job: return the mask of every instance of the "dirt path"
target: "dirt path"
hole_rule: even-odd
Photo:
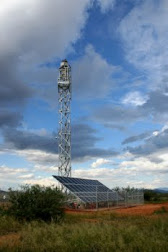
[[[168,202],[164,203],[154,204],[148,204],[137,206],[125,208],[109,209],[99,209],[98,212],[115,212],[120,214],[137,215],[150,215],[154,213],[154,211],[160,210],[163,206],[168,212]],[[67,212],[71,214],[80,214],[95,213],[95,210],[70,210],[66,209],[66,213]]]
[[[139,206],[132,207],[130,208],[116,209],[115,212],[123,214],[134,215],[150,215],[154,213],[154,211],[160,210],[163,206],[168,212],[168,202],[164,203],[158,204],[147,204]]]

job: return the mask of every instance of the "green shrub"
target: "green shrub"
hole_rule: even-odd
[[[0,216],[2,216],[6,215],[6,210],[4,206],[5,205],[0,205]]]
[[[42,187],[38,185],[29,186],[28,185],[21,187],[21,190],[17,191],[12,191],[10,188],[9,194],[11,206],[8,209],[8,214],[13,216],[20,220],[33,221],[31,220],[55,221],[59,221],[63,216],[64,212],[63,208],[63,204],[64,196],[61,191],[56,188],[52,187]]]
[[[151,202],[155,203],[160,202],[164,202],[168,201],[168,193],[162,193],[152,190],[145,189],[144,192],[144,199],[147,203],[148,201]]]

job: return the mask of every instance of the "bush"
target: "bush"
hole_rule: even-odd
[[[58,221],[63,218],[64,213],[63,206],[64,196],[61,191],[56,188],[52,187],[42,187],[38,185],[34,185],[30,187],[30,186],[27,185],[22,187],[20,191],[14,191],[10,189],[9,192],[10,201],[11,205],[8,209],[8,214],[9,214],[15,217],[20,220],[32,221],[33,220],[54,221]]]
[[[147,190],[147,188],[144,192],[144,200],[147,201],[157,201],[158,199],[158,195],[155,191],[151,190]]]

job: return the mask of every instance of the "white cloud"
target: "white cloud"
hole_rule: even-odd
[[[168,123],[166,123],[162,128],[160,132],[163,132],[168,129]],[[159,133],[159,132],[158,131],[158,133]]]
[[[40,172],[44,171],[48,173],[57,174],[58,174],[58,166],[44,165],[36,164],[34,167],[35,170],[38,171],[42,171]]]
[[[167,47],[168,35],[168,20],[167,16],[168,4],[167,0],[158,1],[150,0],[148,1],[143,1],[132,9],[125,17],[121,22],[119,27],[119,31],[124,43],[125,51],[127,60],[141,70],[147,77],[150,88],[159,88],[166,85],[166,80],[168,76],[168,72],[167,71],[168,67],[167,63],[168,53]]]
[[[25,177],[23,176],[29,175],[29,170],[25,168],[17,168],[9,167],[4,165],[0,167],[0,189],[4,189],[6,190],[10,187],[18,187],[19,183],[20,185],[22,181],[22,176]]]
[[[119,167],[115,169],[106,168],[88,169],[81,168],[73,171],[73,175],[74,177],[90,179],[94,179],[98,180],[109,187],[109,188],[113,188],[117,186],[122,187],[127,187],[128,185],[132,187],[141,188],[150,188],[163,187],[167,187],[167,181],[168,177],[166,173],[162,173],[161,171],[157,171],[153,172],[153,170],[148,171],[148,166],[146,171],[145,169],[140,170],[140,167],[135,167],[135,164],[128,164],[131,166],[127,167]]]
[[[153,136],[157,136],[159,133],[159,131],[155,131],[151,134],[153,134]]]
[[[53,177],[49,177],[43,178],[39,177],[39,178],[32,179],[28,179],[23,181],[24,184],[33,185],[37,184],[41,186],[58,186],[58,182]]]
[[[34,177],[34,174],[31,173],[29,174],[19,176],[20,179],[30,179]]]
[[[108,11],[109,10],[113,9],[115,5],[116,1],[117,0],[97,0],[98,3],[101,9],[101,12],[104,13]]]
[[[10,187],[15,188],[17,189],[20,185],[25,184],[35,184],[44,185],[46,186],[53,185],[55,181],[52,177],[52,175],[57,174],[58,174],[58,155],[56,154],[51,154],[43,151],[37,150],[22,150],[20,151],[16,150],[12,150],[14,151],[10,151],[10,154],[18,156],[23,157],[29,162],[29,168],[17,168],[9,167],[4,165],[0,167],[0,189],[2,189],[6,190]],[[4,152],[0,152],[1,155],[5,154],[9,155],[8,150],[7,152],[3,151]],[[39,174],[43,174],[43,177],[39,177]]]
[[[35,166],[28,169],[24,168],[18,168],[8,167],[4,165],[0,167],[0,189],[2,189],[7,190],[10,186],[14,189],[18,189],[21,185],[25,184],[34,185],[32,184],[37,184],[47,186],[53,186],[51,185],[57,186],[58,184],[56,180],[51,176],[58,173],[58,169],[57,167],[36,165]],[[42,176],[40,175],[39,177],[39,174],[43,174]]]
[[[72,69],[75,69],[75,74],[73,77],[73,91],[75,94],[74,96],[81,99],[82,98],[90,97],[91,99],[96,98],[104,97],[108,94],[110,90],[114,88],[116,84],[112,78],[113,74],[117,72],[121,72],[121,71],[120,67],[109,64],[101,55],[97,53],[92,45],[88,45],[85,49],[85,55],[80,58],[72,64]]]
[[[12,176],[16,176],[20,174],[21,173],[25,173],[29,171],[25,168],[11,168],[4,165],[3,164],[0,168],[0,172],[1,176],[6,175],[10,176],[8,177]]]
[[[80,169],[74,170],[72,172],[74,177],[90,178],[92,179],[105,178],[109,176],[112,172],[112,169],[106,168],[96,168],[86,169],[82,168],[84,169]]]
[[[27,150],[17,150],[13,151],[13,153],[26,158],[29,162],[34,162],[32,163],[47,165],[47,164],[51,166],[52,165],[57,165],[58,161],[58,154],[47,153],[47,152],[39,150],[29,149]]]
[[[80,168],[72,171],[74,177],[80,177],[93,179],[97,179],[109,186],[107,187],[112,188],[116,186],[123,187],[131,186],[140,188],[144,187],[146,188],[167,187],[168,173],[168,160],[167,153],[158,153],[153,156],[147,157],[141,157],[137,158],[130,155],[126,154],[128,160],[124,160],[119,163],[115,168],[90,168],[88,169]],[[152,161],[154,159],[160,160],[160,162],[156,162]],[[126,159],[124,154],[123,159]]]
[[[168,158],[166,161],[166,158],[163,162],[157,163],[150,161],[150,159],[145,157],[141,157],[139,158],[135,158],[134,160],[128,161],[123,161],[119,166],[121,170],[121,168],[128,169],[129,169],[131,173],[131,171],[135,171],[137,173],[142,173],[151,174],[151,176],[154,172],[156,174],[163,173],[168,173]],[[156,154],[155,157],[156,159]],[[158,157],[159,159],[159,156]]]
[[[130,92],[128,93],[123,97],[121,102],[126,105],[141,106],[148,100],[148,96],[140,93],[141,92],[135,91],[134,92]]]
[[[162,187],[167,187],[168,173],[168,159],[167,152],[159,152],[149,157],[134,157],[133,155],[129,155],[127,153],[119,158],[123,159],[121,158],[125,159],[119,163],[115,168],[98,168],[96,165],[104,163],[102,159],[97,159],[100,160],[91,167],[93,168],[81,168],[72,170],[72,176],[74,177],[95,179],[99,180],[110,188],[117,186],[124,187],[130,186],[139,187],[151,188]],[[2,166],[0,170],[0,180],[1,188],[7,189],[9,185],[15,188],[22,184],[29,184],[31,185],[36,184],[48,186],[54,185],[58,185],[57,181],[51,176],[57,173],[57,167],[46,165],[36,165],[30,169],[13,168]],[[39,176],[38,174],[44,174]]]
[[[98,159],[94,162],[91,164],[91,166],[92,168],[96,168],[102,165],[111,163],[111,161],[107,159],[100,158]]]

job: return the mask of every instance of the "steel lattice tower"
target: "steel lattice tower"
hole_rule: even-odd
[[[60,176],[64,176],[69,177],[71,176],[71,112],[70,108],[71,96],[71,68],[67,61],[68,60],[63,60],[61,63],[59,70],[58,86],[59,104],[59,130],[58,137],[59,159],[59,163],[58,172]]]

